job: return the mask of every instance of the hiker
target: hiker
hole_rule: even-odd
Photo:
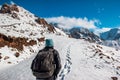
[[[39,51],[37,55],[34,59],[32,63],[31,67],[33,74],[36,78],[36,80],[56,80],[58,74],[61,68],[61,64],[60,57],[58,51],[54,49],[53,40],[51,39],[46,39],[45,42],[45,48]]]

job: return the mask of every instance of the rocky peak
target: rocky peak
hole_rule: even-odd
[[[19,12],[19,10],[16,4],[11,5],[5,4],[3,4],[0,10],[0,13],[5,13],[3,14],[8,13],[10,14],[14,12],[14,11]]]
[[[48,22],[44,20],[46,19],[40,18],[38,17],[28,11],[21,7],[15,4],[3,4],[1,7],[0,11],[0,15],[6,18],[11,17],[15,19],[10,19],[10,23],[9,21],[10,25],[12,21],[13,25],[16,21],[16,23],[18,22],[19,23],[28,25],[29,24],[33,26],[39,26],[48,32],[54,32],[52,33],[56,32],[56,31],[53,25],[46,23]],[[6,22],[3,21],[3,23],[6,23]],[[16,18],[18,20],[15,21]],[[1,19],[3,19],[2,17]],[[3,25],[2,23],[1,25]],[[7,24],[3,24],[5,25]],[[6,16],[8,17],[5,17]]]
[[[70,31],[70,33],[71,37],[79,39],[84,39],[89,41],[92,42],[100,43],[101,41],[101,39],[96,35],[92,32],[91,33],[88,29],[84,28],[72,28]]]
[[[11,15],[12,18],[19,19],[18,14],[15,12],[19,12],[19,10],[16,4],[11,5],[5,4],[3,4],[0,10],[0,13],[5,14],[7,13]]]
[[[3,47],[7,46],[9,47],[16,48],[18,50],[22,50],[20,51],[24,50],[24,46],[30,46],[37,45],[38,42],[40,42],[44,41],[45,38],[44,37],[45,34],[48,33],[52,32],[53,33],[54,31],[56,35],[57,33],[58,32],[54,30],[56,29],[51,25],[46,22],[43,18],[40,18],[31,13],[23,8],[17,5],[13,4],[3,4],[0,8],[1,8],[0,11],[0,48]]]
[[[46,19],[41,18],[37,18],[35,21],[39,24],[43,26],[44,28],[47,27],[50,32],[54,32],[55,30],[55,29],[53,25],[49,24],[44,20]]]

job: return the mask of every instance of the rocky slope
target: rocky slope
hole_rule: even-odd
[[[96,35],[92,32],[85,28],[74,28],[70,29],[69,33],[70,31],[70,36],[74,38],[80,39],[84,39],[88,41],[93,42],[100,43],[101,41],[101,39]]]
[[[58,28],[63,31],[68,35],[70,35],[68,36],[74,38],[79,39],[83,39],[89,41],[89,42],[102,43],[102,41],[99,36],[96,35],[88,29],[86,28],[80,27],[76,27],[69,29],[61,28],[57,25],[60,23],[49,23],[52,25]]]
[[[43,18],[37,17],[33,14],[21,7],[15,4],[10,5],[6,4],[3,4],[0,9],[0,64],[4,64],[8,63],[10,64],[15,63],[15,64],[22,60],[26,59],[27,58],[31,55],[38,51],[39,47],[42,46],[43,43],[45,39],[45,34],[66,35],[63,32],[51,25],[46,22]]]

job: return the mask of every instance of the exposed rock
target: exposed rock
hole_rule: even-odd
[[[52,25],[47,23],[44,19],[39,18],[35,20],[38,24],[43,25],[43,27],[47,27],[49,31],[54,33],[55,29]]]
[[[11,17],[15,18],[16,19],[20,19],[16,13],[12,13]]]
[[[29,45],[33,46],[34,45],[38,43],[34,40],[30,40],[28,44]]]
[[[5,56],[4,59],[5,60],[9,59],[9,57],[7,56]]]
[[[41,42],[45,41],[45,37],[41,37],[43,38],[39,38],[38,41]]]
[[[118,80],[118,78],[116,77],[112,77],[111,76],[112,80]]]
[[[20,55],[20,53],[16,52],[15,55],[17,57],[21,56]]]
[[[3,47],[7,45],[9,47],[16,48],[18,50],[22,51],[23,49],[23,45],[28,46],[32,46],[36,44],[38,43],[34,40],[32,40],[28,41],[28,38],[24,38],[24,37],[22,38],[18,37],[14,37],[6,36],[2,34],[0,34],[0,47]]]
[[[19,10],[16,4],[14,4],[10,6],[11,10],[14,11],[19,12]]]
[[[7,4],[3,4],[0,11],[2,13],[11,13],[10,8],[11,7]]]
[[[2,56],[0,54],[0,59],[2,59]]]
[[[99,45],[97,45],[95,46],[101,49],[104,49]]]
[[[120,69],[120,66],[117,66],[117,69]]]
[[[17,6],[17,5],[14,4],[14,5],[3,4],[1,8],[0,13],[4,13],[2,14],[9,13],[10,14],[14,11],[19,12],[19,10]]]
[[[44,28],[45,26],[49,24],[43,19],[39,18],[35,20],[36,22],[42,25],[43,25]]]
[[[8,64],[11,64],[13,62],[8,62]]]
[[[47,24],[49,25],[47,26],[49,31],[52,32],[56,31],[55,30],[55,29],[51,24]]]

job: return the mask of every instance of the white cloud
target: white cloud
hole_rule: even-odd
[[[88,18],[84,17],[86,18],[82,18],[68,17],[67,17],[62,16],[58,17],[44,18],[48,21],[46,22],[53,23],[58,23],[58,26],[63,28],[67,28],[70,29],[68,28],[78,27],[82,27],[90,29],[94,29],[98,27],[94,24],[98,24],[101,23],[97,20],[88,20]]]
[[[44,18],[48,21],[46,22],[53,23],[58,23],[59,28],[60,27],[69,29],[75,27],[83,27],[88,29],[92,29],[95,34],[99,36],[99,34],[110,30],[112,28],[102,27],[104,28],[99,28],[95,25],[98,24],[96,25],[101,25],[102,24],[99,20],[93,19],[95,20],[89,20],[85,17],[86,18],[79,18],[71,17],[73,18],[69,17],[60,16],[60,17]]]

